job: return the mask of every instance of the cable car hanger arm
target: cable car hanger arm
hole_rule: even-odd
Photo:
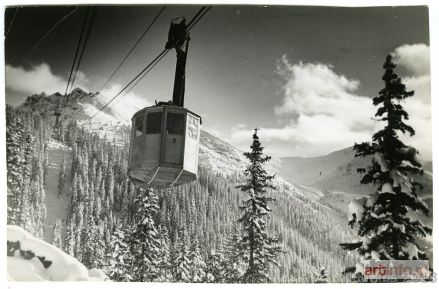
[[[175,74],[174,86],[172,103],[177,106],[184,107],[185,80],[185,72],[188,49],[190,39],[185,20],[185,17],[179,22],[173,21],[170,27],[168,36],[168,40],[165,46],[166,49],[176,49],[177,59]]]

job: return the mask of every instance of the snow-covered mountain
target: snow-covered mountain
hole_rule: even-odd
[[[97,93],[83,91],[81,88],[75,88],[68,94],[65,97],[59,92],[49,95],[43,92],[39,94],[34,94],[26,98],[25,102],[19,107],[22,109],[33,111],[47,112],[52,115],[64,99],[62,114],[61,119],[72,119],[81,122],[87,121],[91,117],[108,101],[108,97]],[[125,113],[119,113],[116,105],[111,105],[106,108],[93,119],[93,123],[108,123],[114,125],[129,124],[130,116]]]
[[[357,173],[357,168],[365,168],[371,165],[371,157],[360,158],[356,158],[352,146],[344,149],[333,152],[327,155],[307,158],[297,157],[289,157],[281,158],[281,162],[278,171],[279,175],[289,182],[295,184],[300,184],[303,190],[307,190],[321,195],[319,202],[344,211],[351,200],[361,195],[369,194],[373,189],[373,185],[364,185],[360,183],[361,175]],[[423,189],[417,193],[432,207],[432,161],[423,163],[425,172],[423,176],[415,176],[416,180],[423,185]]]
[[[102,137],[105,135],[107,139],[111,140],[115,138],[117,144],[122,145],[124,141],[122,136],[127,130],[130,123],[131,115],[127,114],[125,109],[118,110],[116,105],[111,105],[93,117],[104,105],[108,100],[108,96],[104,96],[98,93],[87,92],[79,88],[75,88],[65,97],[60,121],[77,121],[78,125],[90,131],[98,133]],[[54,113],[61,104],[63,100],[64,96],[58,92],[51,95],[47,95],[43,92],[39,94],[34,94],[26,98],[25,102],[18,107],[19,109],[36,113],[47,114],[54,122],[55,118]]]
[[[226,142],[202,130],[200,138],[200,153],[199,162],[201,166],[205,166],[216,172],[224,174],[232,174],[243,171],[248,162],[242,152]],[[280,159],[276,158],[272,158],[267,164],[267,169],[269,172],[274,174],[278,172],[280,163]],[[251,139],[249,139],[249,147],[251,143]]]
[[[92,132],[96,132],[110,140],[114,137],[120,142],[121,133],[126,132],[130,123],[131,115],[127,115],[124,107],[115,105],[107,108],[98,114],[90,121],[89,119],[96,114],[99,110],[106,102],[109,97],[98,94],[87,92],[79,88],[75,88],[66,98],[60,119],[77,121],[80,126]],[[202,130],[200,138],[200,165],[222,174],[229,175],[238,172],[242,172],[247,162],[242,152],[218,138]],[[59,92],[51,95],[46,95],[44,92],[39,94],[35,94],[28,97],[23,104],[19,106],[20,109],[32,112],[45,113],[55,119],[54,113],[63,97]],[[279,170],[280,162],[279,158],[273,158],[268,165],[268,170],[275,174]],[[251,139],[249,139],[249,147],[251,143]]]

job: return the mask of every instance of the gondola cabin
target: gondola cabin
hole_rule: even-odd
[[[201,117],[182,107],[173,105],[158,105],[145,108],[137,112],[132,118],[131,144],[130,149],[128,174],[131,180],[137,185],[141,187],[162,187],[162,188],[184,184],[196,180],[198,167],[198,153],[201,121]]]
[[[185,76],[185,70],[188,48],[188,44],[190,39],[184,17],[171,23],[168,39],[164,49],[175,49],[177,56],[173,95],[172,101],[160,102],[156,106],[147,107],[135,113],[132,119],[130,152],[128,166],[128,176],[137,186],[146,187],[164,188],[183,184],[196,180],[198,167],[198,153],[201,119],[198,115],[184,108]]]

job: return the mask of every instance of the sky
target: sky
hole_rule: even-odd
[[[431,159],[430,55],[428,26],[428,11],[426,7],[394,7],[356,8],[289,6],[214,6],[192,31],[187,64],[185,106],[203,117],[203,129],[243,150],[248,150],[253,128],[258,128],[261,141],[267,152],[275,156],[318,156],[351,146],[356,142],[370,141],[372,134],[381,124],[373,119],[376,110],[371,100],[384,85],[381,79],[386,55],[392,54],[399,74],[409,89],[415,89],[415,96],[403,104],[410,116],[408,123],[416,129],[414,138],[404,137],[408,144],[415,146],[426,161]],[[19,8],[14,19],[15,8],[6,9],[5,26],[8,32],[5,42],[5,55],[6,103],[18,105],[32,93],[64,91],[86,8],[80,7],[45,38],[37,48],[29,52],[42,36],[60,19],[73,10],[75,6]],[[75,86],[112,97],[164,48],[171,19],[185,15],[188,20],[198,11],[199,6],[166,6],[163,13],[107,87],[101,86],[162,6],[99,6]],[[113,107],[126,108],[131,112],[158,101],[171,99],[175,67],[175,52],[170,52],[154,70],[127,95],[114,102]]]

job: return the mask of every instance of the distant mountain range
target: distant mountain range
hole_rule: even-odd
[[[360,183],[361,175],[357,173],[357,168],[365,168],[371,164],[371,157],[355,158],[355,153],[352,146],[341,150],[336,151],[324,156],[307,158],[297,157],[285,157],[280,159],[280,165],[278,174],[288,182],[301,186],[303,190],[307,190],[311,195],[320,196],[319,201],[341,211],[345,211],[349,202],[354,198],[373,192],[374,188],[372,185],[364,185]],[[428,161],[424,163],[424,176],[415,176],[416,180],[423,185],[423,189],[417,193],[424,198],[432,206],[432,162]]]

